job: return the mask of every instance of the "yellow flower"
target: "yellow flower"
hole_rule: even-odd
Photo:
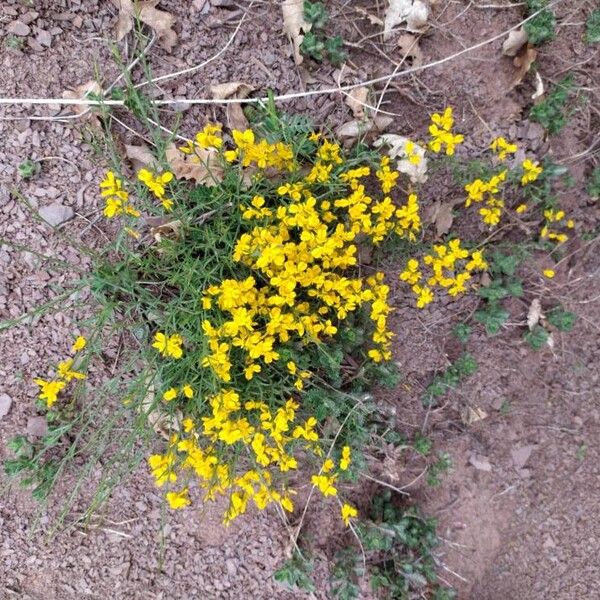
[[[182,392],[185,397],[189,399],[193,398],[194,394],[194,391],[191,385],[187,384],[185,384],[182,388]]]
[[[523,203],[522,202],[515,210],[515,212],[519,214],[523,214],[527,209],[528,208],[527,204]]]
[[[191,502],[188,496],[189,490],[187,487],[179,492],[169,492],[166,494],[166,498],[171,508],[175,510],[183,508],[191,504]]]
[[[555,276],[555,271],[552,269],[545,269],[544,271],[543,269],[543,274],[546,278],[551,279]]]
[[[157,332],[154,337],[154,343],[151,345],[158,350],[163,357],[171,357],[179,360],[183,354],[182,346],[183,342],[183,338],[179,334],[175,334],[168,336],[161,332]]]
[[[318,488],[325,497],[337,495],[337,490],[333,485],[336,479],[336,475],[329,476],[325,475],[313,475],[311,478],[311,482]]]
[[[196,134],[195,139],[197,143],[200,147],[205,149],[212,148],[220,149],[223,143],[222,138],[215,134],[220,133],[222,128],[221,124],[207,124],[202,131]]]
[[[244,375],[247,380],[251,380],[253,377],[255,373],[257,373],[261,372],[261,367],[259,364],[253,363],[246,367],[244,371]]]
[[[35,378],[34,381],[40,388],[40,393],[38,397],[46,402],[47,405],[50,409],[56,401],[60,392],[67,384],[63,381],[47,381],[39,378]]]
[[[508,142],[504,137],[499,137],[494,139],[490,145],[493,152],[497,153],[498,159],[502,161],[505,160],[508,154],[517,152],[518,148],[516,144],[512,144]]]
[[[346,526],[350,526],[350,519],[355,517],[359,514],[356,508],[347,503],[344,503],[341,508],[341,514],[343,521]]]
[[[74,361],[73,359],[69,359],[59,363],[57,368],[58,376],[66,381],[70,381],[73,379],[77,379],[81,380],[86,378],[85,374],[72,370],[72,368]]]
[[[177,397],[178,391],[176,388],[171,388],[166,391],[165,391],[163,395],[163,399],[166,401],[171,401],[175,399]]]
[[[87,342],[86,338],[82,336],[78,336],[73,344],[71,348],[72,351],[75,352],[79,351],[85,348]]]
[[[543,168],[539,166],[537,162],[534,162],[529,159],[525,159],[522,164],[523,172],[521,179],[521,184],[524,186],[538,179],[539,175],[543,172]]]
[[[342,450],[342,454],[340,462],[340,469],[343,470],[347,470],[351,462],[351,450],[349,446],[344,446]]]

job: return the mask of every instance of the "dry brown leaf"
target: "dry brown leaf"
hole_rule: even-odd
[[[83,99],[89,99],[89,95],[92,94],[98,96],[102,96],[102,90],[99,84],[95,81],[88,81],[88,82],[67,90],[63,92],[62,97],[66,99],[78,100]],[[90,122],[93,126],[101,127],[98,118],[98,108],[93,106],[83,105],[69,105],[72,111],[78,115],[85,115],[84,118]]]
[[[211,86],[211,94],[214,99],[220,99],[237,98],[241,99],[246,98],[255,88],[243,82],[227,82],[229,83],[218,84]],[[230,130],[236,129],[242,131],[249,128],[249,123],[245,115],[241,104],[228,104],[226,109],[227,119],[227,123]]]
[[[420,67],[423,63],[423,56],[419,45],[418,38],[409,33],[403,33],[398,38],[397,43],[403,62],[409,67]]]
[[[151,0],[139,1],[134,4],[133,0],[110,0],[119,11],[115,34],[117,41],[121,41],[133,28],[136,17],[142,22],[150,27],[154,31],[161,46],[166,50],[170,52],[177,42],[177,35],[173,29],[175,18],[169,13],[155,8],[160,0]]]
[[[505,56],[514,57],[528,41],[528,35],[525,29],[523,27],[513,30],[509,33],[507,38],[504,42],[502,48],[503,53]]]
[[[434,204],[432,223],[434,223],[436,228],[436,236],[439,238],[449,232],[453,223],[454,216],[453,213],[453,209],[455,205],[455,202],[439,202],[439,201]]]
[[[531,97],[535,104],[537,104],[541,101],[539,99],[543,97],[545,90],[544,84],[540,74],[537,70],[535,74],[536,82],[536,88],[534,93]]]
[[[460,413],[461,418],[464,424],[469,425],[487,418],[488,415],[486,411],[479,407],[466,406]]]
[[[174,220],[151,228],[151,233],[158,244],[165,238],[172,240],[182,239],[183,235],[182,229],[183,223],[179,220]]]
[[[150,149],[145,145],[138,146],[125,144],[124,147],[125,151],[125,155],[129,160],[136,171],[142,168],[150,167],[155,169],[158,164],[157,160]]]
[[[147,389],[145,397],[140,406],[140,412],[146,415],[148,422],[155,432],[168,440],[174,432],[181,431],[181,424],[183,420],[183,415],[178,409],[172,414],[168,414],[160,409],[160,405],[155,405],[156,395],[155,386],[151,383]]]
[[[303,57],[300,51],[300,46],[304,38],[304,34],[311,30],[311,24],[304,20],[304,0],[283,0],[282,5],[282,10],[284,26],[284,30],[291,40],[293,47],[294,60],[297,66],[302,63]]]
[[[408,29],[412,31],[419,31],[426,25],[428,14],[428,9],[426,4],[421,0],[389,0],[389,4],[385,14],[383,38],[385,42],[392,36],[394,28],[405,21]]]
[[[520,53],[513,59],[513,63],[517,69],[517,72],[514,78],[510,90],[521,83],[535,61],[537,57],[537,51],[529,44],[526,46],[524,46]]]
[[[212,148],[208,149],[196,148],[196,155],[187,155],[181,152],[174,143],[167,148],[165,155],[168,163],[176,178],[181,179],[193,180],[197,183],[211,187],[221,182],[223,178],[223,168],[219,162],[217,157],[218,155],[216,150]]]
[[[345,102],[350,108],[353,114],[356,119],[363,119],[367,111],[367,107],[366,107],[369,90],[365,85],[357,88],[352,89],[345,98]]]
[[[425,154],[425,148],[419,145],[415,145],[415,151],[420,157],[421,161],[417,164],[412,163],[407,157],[405,146],[410,141],[407,137],[396,134],[385,134],[375,141],[374,146],[379,147],[386,144],[389,148],[388,153],[391,158],[397,159],[396,168],[399,172],[406,174],[413,183],[425,183],[427,180],[427,171],[428,163]]]
[[[527,320],[528,329],[532,330],[539,322],[542,315],[542,309],[540,300],[536,297],[531,303],[528,311]]]
[[[361,7],[356,7],[355,9],[357,13],[368,19],[371,24],[374,25],[383,26],[384,22],[377,16],[370,13],[365,9]]]
[[[393,118],[385,116],[375,116],[377,117],[360,120],[353,120],[342,125],[336,129],[336,135],[343,143],[345,147],[349,147],[355,142],[357,138],[364,136],[368,134],[375,135],[383,131],[393,122]]]

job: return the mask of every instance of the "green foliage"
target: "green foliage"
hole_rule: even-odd
[[[41,168],[39,162],[28,159],[19,164],[17,168],[20,177],[25,180],[32,178],[40,172]]]
[[[574,326],[576,320],[576,316],[573,312],[566,311],[560,306],[556,306],[547,313],[546,320],[552,325],[563,332],[569,332]]]
[[[427,482],[430,487],[435,487],[441,484],[441,475],[452,467],[453,464],[450,455],[442,452],[438,456],[438,460],[429,466],[427,474]]]
[[[474,317],[476,320],[483,324],[488,335],[493,335],[497,334],[504,323],[505,323],[509,316],[509,312],[496,303],[488,303],[484,308],[475,312]]]
[[[19,37],[11,34],[6,36],[5,40],[5,44],[8,49],[16,51],[22,51],[25,46],[25,38]]]
[[[556,134],[563,128],[567,121],[568,116],[565,109],[570,94],[574,85],[574,79],[572,75],[568,75],[549,92],[544,100],[532,108],[530,114],[531,119],[539,123],[551,134]]]
[[[333,65],[339,65],[345,60],[346,54],[343,48],[344,42],[340,35],[333,36],[329,36],[323,31],[328,22],[329,17],[323,3],[319,2],[312,2],[304,0],[304,17],[306,21],[312,24],[311,30],[305,33],[300,48],[301,53],[317,61],[321,61],[326,57]]]
[[[590,196],[595,199],[600,198],[600,166],[597,166],[592,172],[587,184],[587,191]]]
[[[594,9],[590,14],[587,20],[586,25],[586,42],[591,45],[591,44],[595,44],[600,42],[600,9]]]
[[[312,561],[306,560],[296,551],[291,559],[285,562],[273,575],[275,581],[292,590],[297,589],[312,592],[316,591],[314,584],[310,577],[313,567]]]
[[[398,507],[390,490],[386,490],[373,499],[371,518],[357,524],[357,531],[369,559],[368,563],[371,586],[375,591],[380,591],[387,597],[399,600],[408,600],[415,597],[432,598],[454,598],[453,592],[439,585],[435,572],[435,563],[432,552],[438,544],[435,520],[424,518],[416,508],[412,507],[405,509]],[[443,590],[446,595],[439,595]]]
[[[455,389],[462,381],[476,372],[478,368],[478,364],[472,355],[468,353],[465,353],[460,357],[442,373],[435,375],[432,382],[426,389],[423,401],[426,405],[432,404],[446,393],[450,389]]]
[[[523,339],[529,344],[531,348],[537,351],[541,350],[546,344],[549,338],[549,334],[543,327],[539,325],[535,325],[532,329],[524,334]]]
[[[416,452],[424,456],[428,455],[434,445],[431,439],[424,436],[420,433],[417,433],[413,441],[413,446]]]
[[[554,14],[550,9],[545,8],[548,4],[548,0],[527,0],[526,2],[528,15],[541,10],[539,14],[525,24],[524,28],[528,35],[529,42],[534,45],[538,45],[550,41],[555,38],[556,19]]]
[[[360,556],[353,548],[345,548],[336,554],[334,565],[331,574],[331,589],[332,597],[338,600],[356,600],[360,598],[360,589],[356,582],[358,578],[362,577],[364,573],[363,564]]]
[[[466,323],[459,323],[453,327],[452,333],[461,343],[466,344],[470,336],[472,330],[471,326]]]

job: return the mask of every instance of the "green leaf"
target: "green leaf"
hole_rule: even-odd
[[[344,49],[343,50],[344,41],[342,37],[338,35],[334,36],[334,37],[326,39],[324,47],[328,57],[330,61],[333,65],[339,65],[346,59],[347,55]]]
[[[300,46],[301,53],[318,61],[323,61],[323,52],[325,48],[324,42],[311,31],[306,33]]]
[[[453,328],[452,332],[455,337],[464,344],[467,342],[471,333],[471,328],[468,324],[464,323],[459,323]]]
[[[587,20],[586,27],[586,42],[591,45],[591,44],[595,44],[600,42],[600,9],[596,9],[591,12]]]
[[[549,338],[549,334],[541,325],[536,325],[532,330],[526,333],[523,337],[531,347],[533,350],[538,351],[545,346]]]
[[[545,100],[532,108],[530,112],[531,119],[539,123],[551,134],[556,134],[563,128],[567,121],[567,116],[565,107],[574,83],[572,75],[568,75],[549,92]]]
[[[310,2],[305,0],[303,6],[304,14],[304,18],[316,28],[323,28],[326,24],[328,19],[328,15],[324,4],[320,2]]]
[[[539,45],[553,39],[555,35],[556,21],[554,13],[551,10],[543,8],[548,4],[547,0],[527,0],[528,16],[541,9],[541,12],[525,24],[524,28],[528,35],[528,41],[534,45]]]
[[[494,273],[502,273],[509,276],[513,276],[520,262],[519,257],[514,254],[510,255],[506,255],[499,252],[495,252],[492,256],[490,270]]]
[[[574,313],[566,311],[559,306],[549,311],[546,317],[547,321],[561,331],[566,332],[570,331],[573,327],[576,320],[576,316]]]
[[[485,287],[481,287],[478,292],[481,298],[485,299],[491,302],[496,302],[508,296],[508,291],[504,288],[502,280],[494,280],[489,286]]]
[[[505,323],[509,316],[509,312],[501,307],[500,305],[494,304],[489,304],[485,309],[478,311],[474,314],[474,318],[485,326],[486,331],[489,335],[493,335],[497,334],[504,323]]]
[[[505,280],[504,286],[508,294],[515,297],[522,297],[524,294],[523,286],[521,281],[517,279],[511,280]]]

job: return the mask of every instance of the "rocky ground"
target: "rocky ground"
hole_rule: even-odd
[[[405,379],[397,391],[379,396],[397,411],[399,429],[408,434],[421,430],[452,456],[454,466],[439,488],[413,485],[414,499],[441,522],[440,576],[459,591],[459,598],[478,600],[598,598],[600,579],[594,559],[600,549],[600,530],[597,517],[600,410],[598,402],[600,263],[593,231],[598,222],[598,208],[583,191],[583,179],[598,161],[600,63],[597,48],[582,43],[583,24],[595,2],[559,2],[557,40],[540,48],[537,67],[546,86],[572,71],[581,89],[569,126],[551,141],[527,116],[536,81],[531,77],[515,87],[513,62],[501,54],[502,39],[437,66],[394,80],[380,107],[393,118],[389,132],[423,135],[429,113],[452,104],[460,130],[466,134],[465,152],[473,155],[493,134],[504,133],[538,156],[548,153],[569,167],[577,185],[560,196],[578,223],[578,236],[552,282],[544,284],[537,275],[547,257],[537,256],[522,268],[528,291],[523,303],[512,306],[510,326],[492,341],[476,331],[468,347],[480,364],[479,372],[449,397],[443,408],[430,412],[419,403],[420,392],[436,370],[444,368],[453,357],[451,325],[474,309],[473,300],[424,310],[417,319],[399,290],[395,290],[395,355]],[[50,537],[55,510],[40,511],[28,493],[11,487],[0,496],[0,598],[138,598],[283,599],[295,597],[273,583],[272,574],[289,553],[289,533],[274,512],[244,518],[227,529],[220,527],[219,511],[165,514],[162,500],[143,468],[114,493],[108,506],[86,527],[70,527]],[[66,119],[68,109],[23,104],[0,108],[0,321],[17,318],[54,298],[61,309],[0,332],[0,460],[9,456],[5,441],[24,431],[36,434],[33,378],[42,366],[62,358],[81,320],[89,314],[83,294],[60,299],[61,288],[84,278],[90,263],[80,247],[101,247],[107,233],[99,218],[98,183],[105,167],[82,132],[81,119]],[[208,97],[213,84],[238,80],[279,94],[324,88],[392,73],[403,54],[395,45],[383,45],[374,34],[379,28],[363,15],[378,13],[370,2],[328,2],[334,30],[350,42],[348,67],[342,71],[326,63],[295,67],[276,1],[163,0],[159,6],[175,16],[178,41],[169,52],[155,43],[148,57],[155,75],[164,75],[212,60],[194,72],[165,81],[151,93],[168,97]],[[106,86],[118,76],[108,44],[113,39],[118,12],[109,0],[4,1],[0,15],[0,97],[54,98],[93,79],[97,67]],[[426,63],[451,56],[518,23],[523,14],[520,5],[438,0],[411,64]],[[520,338],[529,303],[534,297],[561,302],[580,317],[570,334],[556,334],[554,347],[534,354]],[[338,94],[322,94],[285,104],[287,110],[307,113],[333,129],[352,120],[351,110]],[[182,131],[189,133],[208,118],[226,119],[220,108],[175,106],[183,118]],[[41,172],[29,181],[20,180],[16,167],[27,159],[39,161]],[[395,466],[401,483],[411,481],[419,470],[400,459]],[[482,409],[487,417],[469,424],[461,416],[467,407]],[[134,49],[122,42],[118,45],[129,64]],[[325,598],[328,584],[323,574],[316,597]],[[129,131],[120,131],[124,142],[138,139]],[[441,196],[456,193],[451,187],[434,191]],[[308,520],[308,528],[315,535],[320,523]],[[165,111],[167,122],[177,115]]]

